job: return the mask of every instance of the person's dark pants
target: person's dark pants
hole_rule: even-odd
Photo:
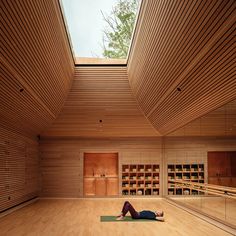
[[[132,217],[133,218],[137,218],[135,219],[139,218],[139,214],[134,208],[127,200],[124,204],[122,211],[122,215],[124,216],[128,213],[126,212],[130,212],[130,213]]]

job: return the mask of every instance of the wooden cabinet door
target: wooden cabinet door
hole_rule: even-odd
[[[86,177],[88,178],[84,178],[84,195],[87,196],[94,196],[95,194],[95,178],[90,178]]]
[[[217,177],[208,177],[208,183],[214,185],[220,185],[219,182],[219,178]]]
[[[235,185],[234,181],[233,176],[236,176],[236,152],[208,152],[208,183],[210,184],[214,184],[224,186],[233,186]]]
[[[208,176],[211,177],[222,177],[231,176],[231,161],[230,157],[227,152],[208,152]]]
[[[118,190],[119,192],[118,187],[119,189],[118,184],[118,178],[107,178],[107,195],[110,196],[114,196],[118,195]]]
[[[110,180],[113,178],[117,178],[117,181],[118,181],[118,153],[84,153],[84,179],[90,178],[94,178],[94,180],[93,184],[88,181],[84,181],[84,195],[92,195],[99,196],[114,195],[118,195],[118,182],[116,185],[116,181]]]
[[[95,192],[96,196],[105,196],[106,194],[106,178],[100,177],[101,178],[96,178],[95,185]]]
[[[232,185],[232,178],[230,177],[220,177],[219,180],[219,185],[223,186],[227,186],[231,187]]]
[[[232,183],[231,187],[236,187],[236,177],[232,177]]]
[[[232,177],[236,177],[236,151],[232,151],[231,153],[230,151],[231,166],[231,175]]]
[[[208,183],[211,184],[215,185],[226,186],[231,187],[233,185],[232,178],[230,177],[209,177],[208,179]]]
[[[118,153],[84,153],[84,176],[93,176],[100,177],[101,175],[112,176],[117,176],[118,174]]]

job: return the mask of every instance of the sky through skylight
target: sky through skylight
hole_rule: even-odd
[[[108,15],[110,15],[113,6],[117,4],[118,0],[61,0],[64,14],[65,14],[67,25],[72,43],[73,50],[76,57],[82,57],[103,58],[103,35],[103,31],[107,24],[103,18],[102,12]]]

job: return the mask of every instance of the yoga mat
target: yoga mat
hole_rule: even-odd
[[[146,221],[145,222],[149,221],[150,222],[156,221],[158,220],[152,219],[132,219],[132,217],[131,216],[127,216],[122,220],[116,220],[117,216],[101,216],[100,219],[101,222],[128,222],[126,221],[135,222],[142,222]]]

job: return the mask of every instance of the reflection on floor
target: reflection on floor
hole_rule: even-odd
[[[171,199],[177,201],[175,202],[180,202],[198,210],[200,210],[207,214],[225,221],[231,224],[236,226],[236,200],[228,198],[218,197],[212,196],[192,197],[188,196],[184,197],[185,196],[181,197],[171,197]]]
[[[42,199],[35,203],[19,210],[0,219],[0,234],[9,236],[22,235],[34,235],[65,236],[69,235],[96,236],[107,236],[139,235],[146,236],[154,235],[187,236],[196,236],[200,235],[209,236],[215,235],[220,236],[229,236],[230,234],[179,208],[174,206],[163,199],[143,199],[139,198],[131,199],[118,198],[118,199],[113,198],[105,199],[96,199]],[[100,222],[100,215],[116,215],[120,213],[123,204],[125,200],[129,200],[134,206],[138,210],[150,209],[151,210],[163,209],[165,213],[165,222],[155,222],[157,221],[135,223],[131,222]]]

